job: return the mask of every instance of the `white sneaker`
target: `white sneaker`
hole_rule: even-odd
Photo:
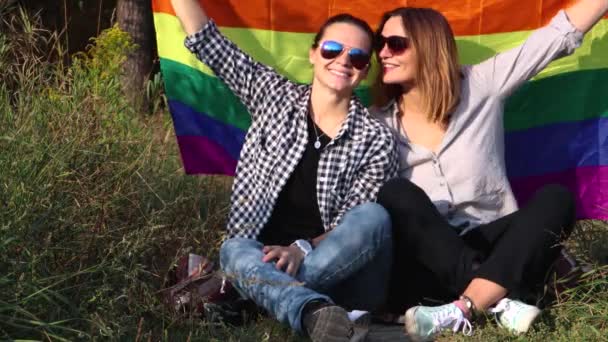
[[[405,318],[405,327],[409,338],[414,341],[429,341],[434,340],[441,331],[449,329],[455,332],[460,330],[466,335],[470,336],[472,333],[472,328],[471,324],[460,309],[453,303],[435,307],[423,306],[418,306],[410,308],[406,313]]]
[[[490,312],[495,314],[499,325],[518,334],[527,332],[541,312],[541,310],[535,306],[526,304],[520,301],[504,298],[499,301],[495,307],[490,309]]]

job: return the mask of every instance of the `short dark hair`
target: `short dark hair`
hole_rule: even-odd
[[[312,48],[317,48],[321,39],[325,33],[326,29],[331,25],[337,23],[346,23],[351,24],[359,28],[365,32],[369,39],[370,43],[370,47],[373,46],[374,36],[374,32],[366,21],[352,15],[345,13],[341,13],[328,18],[325,22],[320,28],[315,36],[313,41]]]

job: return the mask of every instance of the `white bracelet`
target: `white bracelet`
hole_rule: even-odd
[[[304,256],[307,256],[312,250],[313,249],[310,243],[306,240],[302,239],[299,239],[295,241],[291,244],[296,246],[303,252]]]

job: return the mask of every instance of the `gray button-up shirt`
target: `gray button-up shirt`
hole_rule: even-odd
[[[517,204],[507,178],[504,154],[503,106],[505,98],[521,85],[539,72],[552,61],[572,53],[581,43],[583,36],[569,21],[564,11],[560,11],[547,26],[534,31],[522,45],[497,55],[479,64],[463,67],[462,91],[460,104],[452,114],[446,133],[436,153],[410,142],[401,126],[397,103],[393,101],[383,108],[374,111],[375,115],[391,128],[398,142],[400,160],[399,175],[412,181],[426,192],[441,214],[454,226],[462,229],[462,233],[481,224],[490,222],[517,210]]]

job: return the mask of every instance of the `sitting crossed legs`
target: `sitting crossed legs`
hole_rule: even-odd
[[[263,244],[256,240],[243,238],[232,238],[225,241],[220,249],[220,260],[222,269],[241,294],[253,300],[278,320],[288,324],[296,331],[309,333],[314,341],[343,341],[342,336],[351,335],[352,325],[346,318],[343,308],[362,310],[375,310],[384,303],[388,289],[388,281],[392,258],[392,245],[390,221],[388,214],[379,204],[367,203],[358,206],[346,213],[341,224],[332,230],[304,259],[296,275],[291,276],[276,267],[276,262],[264,262]]]

